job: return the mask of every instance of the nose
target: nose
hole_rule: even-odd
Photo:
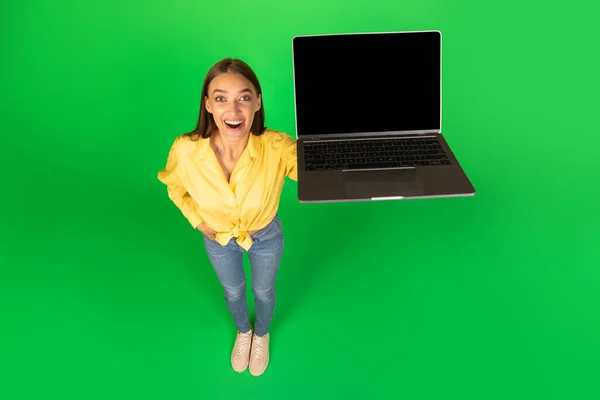
[[[231,102],[229,102],[229,106],[228,108],[230,112],[235,114],[236,113],[241,109],[239,102],[235,101]]]

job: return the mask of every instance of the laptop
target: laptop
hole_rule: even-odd
[[[441,53],[442,36],[439,30],[425,31],[374,33],[353,33],[297,36],[293,38],[293,70],[294,100],[298,154],[298,196],[301,203],[385,200],[472,196],[475,190],[442,134],[441,127]]]

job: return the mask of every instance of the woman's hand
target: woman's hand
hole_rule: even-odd
[[[217,232],[211,228],[204,222],[203,222],[197,226],[196,229],[200,230],[204,235],[206,235],[209,239],[214,240],[216,239],[216,234]]]

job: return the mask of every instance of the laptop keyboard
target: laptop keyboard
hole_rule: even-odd
[[[305,170],[310,171],[345,169],[366,169],[423,166],[450,164],[449,160],[436,137],[432,137],[422,138],[363,139],[359,140],[331,141],[304,142]]]

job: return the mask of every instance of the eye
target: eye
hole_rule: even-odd
[[[241,101],[248,101],[250,100],[250,96],[249,95],[245,95],[241,97]]]
[[[218,102],[222,102],[225,101],[225,98],[222,96],[218,96],[214,99]]]

